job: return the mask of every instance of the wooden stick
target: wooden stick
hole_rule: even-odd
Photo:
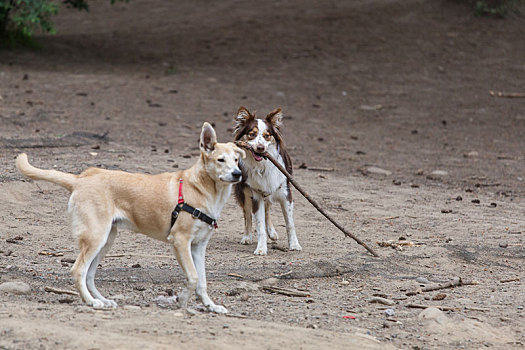
[[[427,305],[417,304],[411,303],[413,304],[407,304],[406,307],[411,308],[418,308],[425,309],[431,307],[435,307],[443,311],[457,311],[458,309],[458,308],[443,306],[431,305]]]
[[[49,292],[59,294],[64,294],[77,296],[79,295],[78,292],[66,290],[57,289],[52,287],[47,286],[43,289],[47,292]]]
[[[308,297],[311,295],[308,293],[279,287],[271,286],[261,286],[262,290],[274,293],[276,293],[288,296],[297,297]]]
[[[479,284],[479,282],[474,280],[470,281],[464,281],[460,278],[456,278],[451,281],[433,286],[430,286],[419,289],[413,292],[407,292],[406,294],[407,296],[411,296],[425,292],[427,292],[445,289],[450,288],[467,285],[475,285]]]
[[[520,281],[520,278],[519,277],[515,277],[515,278],[506,279],[500,280],[500,283],[506,283]]]
[[[489,94],[494,97],[516,98],[525,98],[525,93],[508,92],[494,91],[489,91]]]
[[[267,153],[263,154],[263,156],[272,162],[287,178],[293,185],[303,196],[306,199],[324,216],[341,231],[348,237],[353,239],[362,246],[374,256],[379,258],[379,255],[362,241],[354,235],[348,231],[338,223],[319,206],[315,200],[311,198],[293,178],[283,166],[269,154]],[[252,148],[247,143],[240,141],[235,142],[238,146],[246,149],[252,151]]]

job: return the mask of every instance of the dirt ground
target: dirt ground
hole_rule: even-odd
[[[525,19],[517,14],[505,19],[475,18],[470,9],[454,1],[390,0],[358,1],[168,1],[132,0],[128,3],[94,4],[89,14],[63,9],[56,19],[58,35],[39,37],[42,49],[0,52],[0,283],[19,280],[32,286],[30,295],[0,294],[0,349],[189,349],[339,349],[522,348],[524,344],[525,139],[525,98],[492,97],[488,91],[525,92]],[[36,166],[77,173],[90,165],[136,172],[157,173],[190,166],[198,155],[198,134],[203,121],[214,122],[220,141],[231,140],[232,117],[241,104],[263,115],[280,105],[285,113],[285,137],[294,163],[296,179],[341,223],[376,250],[381,258],[375,258],[332,226],[295,191],[296,225],[302,253],[271,249],[266,257],[253,256],[254,246],[239,245],[243,218],[232,197],[224,209],[218,233],[212,238],[207,255],[208,290],[212,299],[230,309],[229,316],[204,313],[188,316],[157,298],[179,293],[184,278],[167,245],[121,230],[109,257],[102,263],[97,276],[98,289],[117,300],[120,307],[111,311],[90,310],[75,296],[46,292],[45,287],[74,290],[69,272],[77,247],[71,235],[66,212],[68,193],[54,184],[24,180],[14,167],[14,157],[24,150]],[[457,277],[479,283],[407,296],[422,287],[450,281]],[[271,284],[308,293],[307,298],[265,293],[259,286]],[[451,308],[435,319],[425,320],[411,304]],[[281,237],[274,248],[287,247],[282,215],[273,213]],[[401,250],[380,246],[375,242],[403,240],[416,243]],[[394,305],[371,303],[374,297],[388,298]],[[382,176],[370,166],[389,171]]]

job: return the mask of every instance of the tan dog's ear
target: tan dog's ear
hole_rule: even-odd
[[[265,120],[275,127],[278,130],[280,130],[282,126],[282,115],[281,108],[277,108],[271,112],[266,116]]]
[[[200,137],[200,147],[201,151],[208,152],[210,152],[214,150],[217,142],[217,139],[215,131],[211,125],[207,122],[205,122],[202,127],[202,129]]]
[[[232,143],[231,144],[233,145],[234,151],[238,153],[241,157],[243,159],[247,158],[246,157],[246,152],[242,149],[236,145]]]
[[[233,134],[235,139],[237,139],[238,134],[247,123],[255,118],[255,116],[250,113],[246,108],[241,106],[238,111],[237,114],[234,119],[235,125]]]

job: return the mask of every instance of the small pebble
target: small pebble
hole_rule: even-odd
[[[427,278],[423,277],[417,277],[416,280],[417,283],[424,284],[429,284],[430,282]]]
[[[395,310],[391,308],[384,310],[384,312],[387,317],[391,317],[395,316]]]
[[[490,202],[490,207],[497,207],[497,203],[493,202],[491,204]]]
[[[478,199],[474,199],[470,202],[477,204],[481,203],[480,202],[480,200]]]
[[[456,199],[456,201],[461,201],[464,199],[460,196],[458,196],[454,199]]]
[[[373,174],[379,175],[388,176],[392,174],[392,172],[378,167],[368,167],[366,170],[368,173]]]
[[[507,248],[508,247],[508,243],[506,242],[500,242],[499,245],[499,247],[503,248]]]

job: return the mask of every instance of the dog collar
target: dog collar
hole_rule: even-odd
[[[178,216],[181,211],[185,211],[191,214],[193,218],[197,218],[211,226],[212,226],[216,229],[218,228],[217,221],[204,213],[198,208],[195,208],[185,203],[184,201],[182,189],[183,183],[182,177],[179,181],[179,188],[178,203],[173,211],[171,215],[171,229],[176,221]]]

